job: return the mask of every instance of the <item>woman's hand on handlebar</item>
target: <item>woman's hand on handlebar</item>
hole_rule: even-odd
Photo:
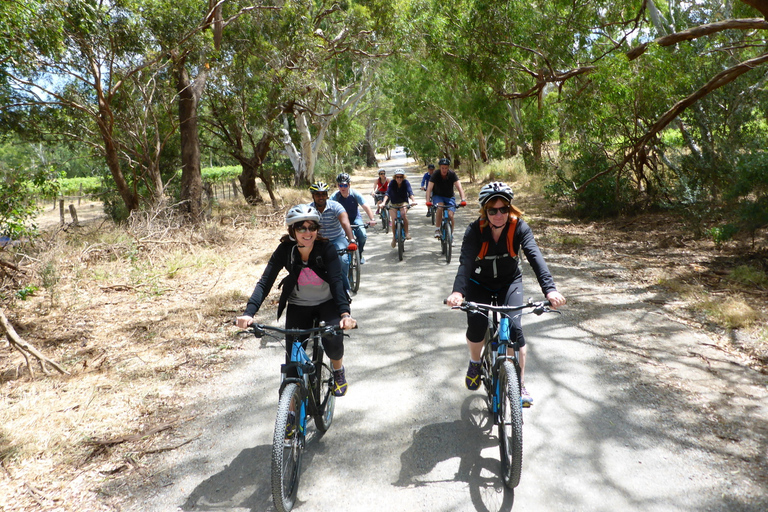
[[[350,316],[343,316],[340,321],[339,326],[341,329],[346,330],[353,329],[357,327],[357,323],[355,319]]]
[[[456,307],[461,306],[464,300],[464,296],[458,292],[454,292],[450,295],[449,295],[445,302],[448,306],[452,307]]]
[[[236,326],[241,329],[245,329],[249,327],[254,321],[253,317],[247,316],[240,316],[236,318]]]
[[[566,300],[563,295],[556,291],[551,291],[545,296],[549,301],[552,308],[555,309],[566,304]]]

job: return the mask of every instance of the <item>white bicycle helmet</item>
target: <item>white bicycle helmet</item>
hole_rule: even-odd
[[[287,226],[292,226],[296,223],[307,221],[313,221],[319,224],[320,222],[320,216],[317,210],[312,206],[304,204],[300,204],[290,208],[286,214],[285,221]]]
[[[404,169],[400,168],[399,168],[395,170],[393,176],[395,176],[400,175],[405,176],[405,172]]]
[[[512,189],[506,184],[502,182],[492,182],[482,187],[479,193],[478,199],[481,206],[483,206],[489,201],[494,198],[501,198],[508,202],[511,202],[514,196]]]

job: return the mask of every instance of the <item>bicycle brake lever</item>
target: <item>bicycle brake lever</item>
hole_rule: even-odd
[[[262,338],[265,334],[265,330],[262,328],[255,325],[252,325],[252,332],[256,338]]]

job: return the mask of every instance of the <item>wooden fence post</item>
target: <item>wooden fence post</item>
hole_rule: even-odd
[[[74,226],[79,226],[79,224],[75,205],[70,203],[69,208],[70,214],[72,218]]]
[[[62,225],[65,224],[64,209],[64,200],[60,198],[59,202],[60,222]]]
[[[232,183],[233,198],[236,200],[238,199],[238,193],[237,180],[233,178]]]

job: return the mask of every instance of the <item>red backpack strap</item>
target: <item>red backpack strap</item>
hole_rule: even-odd
[[[507,241],[508,251],[511,257],[516,257],[517,255],[514,249],[514,236],[516,229],[518,221],[518,217],[513,217],[510,219],[507,237]],[[487,252],[487,246],[486,249]]]
[[[477,257],[477,259],[483,259],[487,253],[489,246],[489,242],[487,241],[483,241],[480,251]],[[480,232],[482,236],[482,231],[483,229],[481,225],[480,228]]]

